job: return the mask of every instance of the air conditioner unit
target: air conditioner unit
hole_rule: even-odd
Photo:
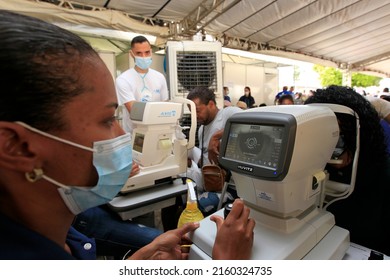
[[[166,46],[168,85],[171,98],[179,97],[186,98],[188,94],[194,87],[201,86],[205,86],[213,90],[216,95],[217,106],[223,109],[223,95],[222,72],[222,55],[221,53],[222,47],[220,42],[194,41],[168,41]]]

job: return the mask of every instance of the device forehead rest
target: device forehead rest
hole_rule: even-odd
[[[359,119],[359,117],[357,113],[350,108],[346,106],[337,104],[327,103],[314,103],[306,105],[307,106],[314,107],[312,106],[325,107],[330,108],[333,112],[338,113],[342,113],[351,115]]]

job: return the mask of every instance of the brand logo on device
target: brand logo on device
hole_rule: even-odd
[[[251,167],[239,165],[236,167],[241,170],[243,170],[249,172],[253,172],[253,168]]]
[[[159,116],[162,117],[174,117],[176,114],[176,110],[173,110],[169,111],[165,111],[161,112]]]

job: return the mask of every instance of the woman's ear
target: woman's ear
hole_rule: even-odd
[[[0,122],[0,166],[6,168],[14,170],[20,170],[24,172],[29,172],[36,167],[35,163],[36,159],[35,153],[32,152],[29,148],[29,139],[28,134],[25,129],[19,125],[15,123],[7,122]]]

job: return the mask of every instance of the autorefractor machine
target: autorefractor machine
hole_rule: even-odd
[[[354,158],[353,173],[350,184],[340,184],[330,181],[324,166],[330,161],[337,162],[337,159],[331,159],[339,138],[339,128],[335,112],[355,115],[354,112],[345,106],[329,104],[314,104],[310,105],[291,105],[260,107],[234,114],[226,123],[222,140],[219,159],[221,164],[232,172],[238,195],[250,209],[250,216],[256,221],[251,259],[341,259],[349,247],[349,232],[335,225],[335,217],[324,208],[326,198],[340,199],[349,195],[353,190],[359,149],[357,148]],[[216,234],[216,225],[207,217],[200,222],[200,227],[191,235],[192,243],[189,259],[210,259]],[[223,208],[214,214],[223,216]],[[356,116],[357,132],[359,127],[358,117]]]
[[[130,117],[134,125],[132,137],[132,143],[133,149],[132,153],[133,161],[139,164],[140,172],[128,179],[121,191],[123,193],[127,193],[133,191],[155,186],[159,184],[185,173],[187,169],[187,151],[194,146],[197,121],[195,105],[192,101],[184,98],[176,98],[170,102],[135,102],[132,107]],[[191,107],[191,127],[180,127],[179,120],[181,119],[185,104]],[[186,138],[182,130],[189,128],[189,139]]]

